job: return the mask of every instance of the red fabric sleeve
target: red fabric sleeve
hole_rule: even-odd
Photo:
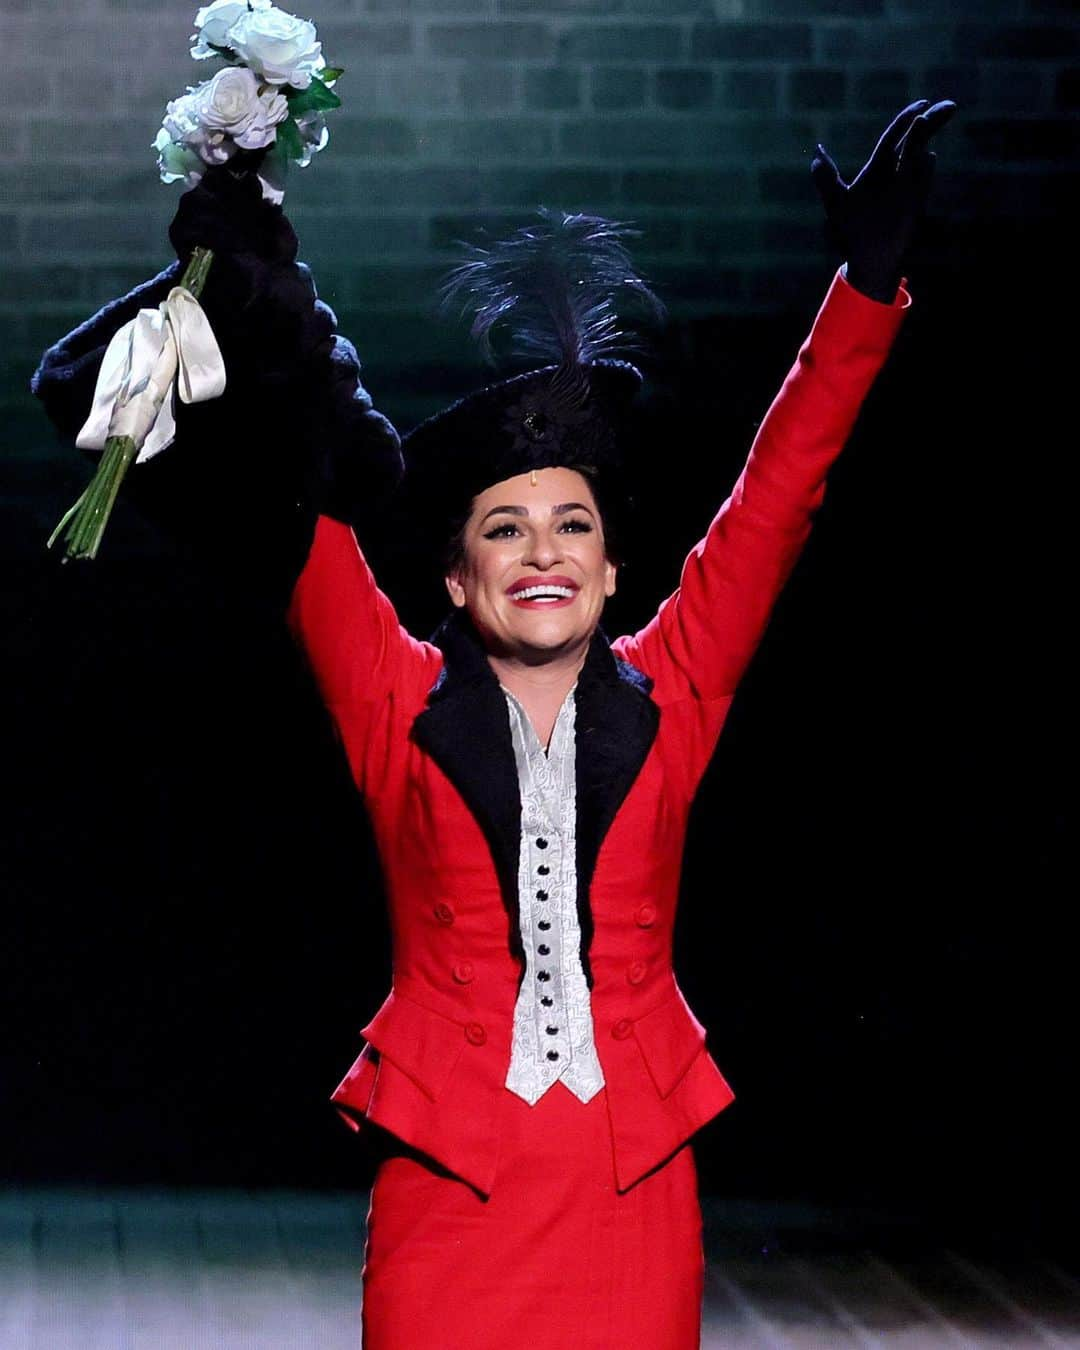
[[[288,612],[289,627],[305,653],[321,693],[343,739],[359,788],[364,792],[370,732],[392,701],[414,714],[418,713],[443,663],[439,650],[412,637],[401,625],[390,599],[380,590],[349,526],[327,517],[319,517],[310,554],[294,590]]]
[[[741,475],[701,541],[688,555],[678,587],[643,630],[615,641],[616,653],[653,677],[657,702],[730,699],[764,632],[770,612],[809,535],[812,520],[823,499],[827,471],[844,446],[865,397],[886,358],[911,300],[903,286],[890,306],[862,297],[838,272],[794,364],[759,429]]]

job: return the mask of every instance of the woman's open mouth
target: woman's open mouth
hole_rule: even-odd
[[[507,591],[508,596],[515,605],[526,608],[555,608],[565,606],[572,602],[580,588],[568,578],[557,577],[541,581],[528,580],[524,579],[513,584]]]

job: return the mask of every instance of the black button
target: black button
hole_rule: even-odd
[[[537,979],[542,982],[548,982],[551,978],[550,973],[546,970],[541,970],[537,972]]]
[[[544,920],[540,920],[537,925],[541,931],[548,931],[551,927],[550,921]]]
[[[553,999],[549,996],[543,996],[540,1001],[543,1007],[551,1007],[553,1004]]]
[[[550,872],[550,867],[542,864],[538,866],[537,871],[540,876],[547,876]]]
[[[548,839],[540,837],[536,841],[536,846],[540,849],[545,849],[548,845]]]
[[[539,954],[543,956],[546,956],[550,954],[550,947],[545,944],[540,944],[537,949]]]
[[[547,1052],[546,1058],[550,1061],[555,1061],[559,1059],[559,1051],[551,1050]]]
[[[547,1035],[556,1035],[559,1030],[557,1026],[549,1025],[545,1028]]]
[[[547,901],[549,897],[548,892],[545,890],[541,889],[536,892],[536,899],[539,901]]]

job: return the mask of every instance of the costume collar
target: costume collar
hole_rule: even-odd
[[[510,725],[503,694],[480,639],[464,611],[455,611],[430,639],[443,652],[444,666],[428,697],[428,707],[413,721],[412,738],[433,758],[463,798],[481,828],[491,851],[507,912],[509,949],[523,962],[518,912],[518,862],[520,843],[520,801]],[[641,671],[616,657],[600,629],[594,633],[576,688],[577,860],[577,907],[582,936],[582,963],[591,987],[592,982],[588,954],[593,928],[588,896],[598,854],[611,823],[634,782],[655,739],[660,711],[650,698],[651,682]]]

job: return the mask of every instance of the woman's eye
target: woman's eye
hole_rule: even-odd
[[[494,541],[506,539],[519,535],[521,531],[515,522],[507,522],[492,527],[483,534],[483,538]],[[593,531],[593,524],[584,518],[573,518],[560,522],[558,528],[559,532],[586,533]]]

